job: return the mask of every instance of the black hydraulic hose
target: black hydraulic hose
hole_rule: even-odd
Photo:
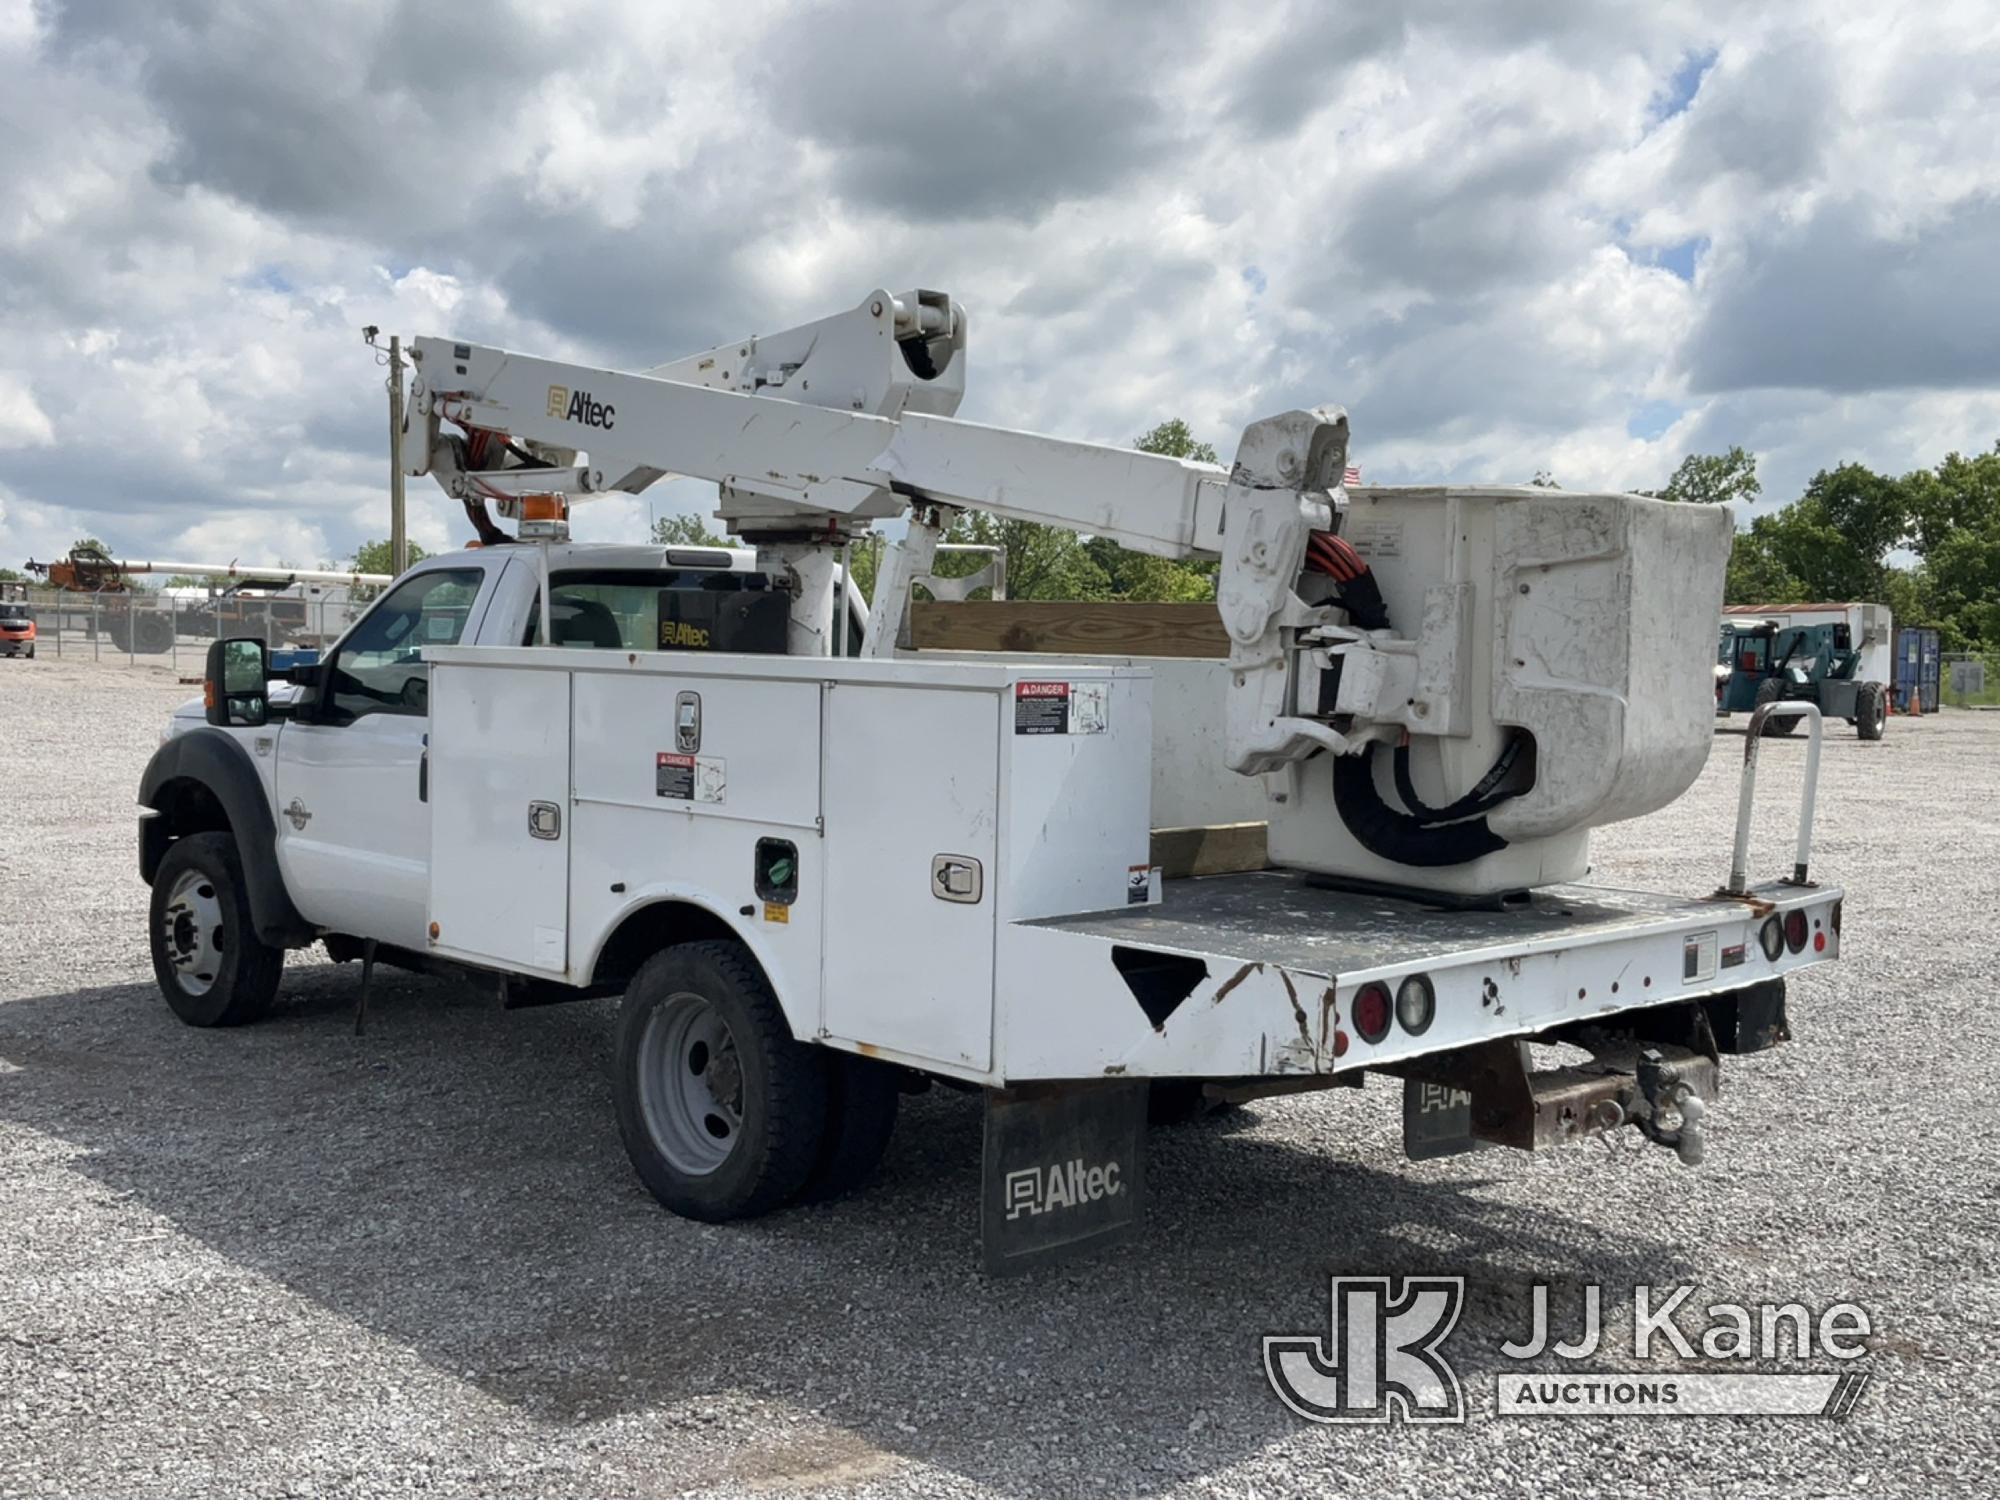
[[[1340,601],[1354,625],[1365,630],[1380,630],[1389,628],[1389,618],[1386,606],[1371,570],[1364,568],[1356,577],[1336,583]]]
[[[1426,826],[1457,821],[1484,813],[1517,794],[1498,790],[1516,764],[1524,737],[1517,734],[1511,738],[1481,780],[1464,795],[1442,808],[1433,808],[1424,803],[1416,791],[1410,772],[1409,745],[1407,739],[1395,748],[1393,760],[1393,772],[1396,789],[1407,810]]]
[[[1430,826],[1418,817],[1392,809],[1375,786],[1373,758],[1376,747],[1372,742],[1357,755],[1335,755],[1333,771],[1335,806],[1344,824],[1362,847],[1386,860],[1414,867],[1438,867],[1462,864],[1506,847],[1506,841],[1491,831],[1483,816],[1440,826]]]

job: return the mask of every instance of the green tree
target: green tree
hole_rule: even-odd
[[[1103,599],[1114,597],[1110,579],[1086,549],[1082,539],[1066,529],[1024,521],[1000,519],[983,512],[971,511],[958,515],[946,533],[946,541],[964,544],[997,545],[1006,549],[1008,596],[1017,599]],[[941,577],[963,576],[984,567],[985,559],[975,556],[940,556],[936,570]]]
[[[1197,601],[1213,599],[1215,564],[1178,562],[1128,550],[1108,538],[1081,536],[1064,528],[1000,518],[970,510],[956,518],[945,539],[952,542],[1003,546],[1007,552],[1008,597],[1029,600],[1113,599]],[[1137,450],[1203,463],[1218,462],[1214,446],[1197,440],[1185,420],[1174,417],[1157,425],[1135,441]],[[940,577],[965,576],[985,566],[983,557],[940,557],[937,570]],[[857,561],[857,585],[872,588],[872,556],[866,580]]]
[[[395,574],[392,544],[388,539],[366,541],[359,546],[343,566],[360,573]],[[359,585],[351,592],[355,602],[366,602],[373,599],[380,591],[380,585]],[[430,554],[413,541],[407,544],[408,563],[413,566]]]
[[[1953,452],[1932,470],[1913,473],[1903,480],[1910,534],[1909,543],[1924,558],[1959,532],[1982,533],[2000,518],[2000,442],[1993,451],[1967,458]]]
[[[691,513],[657,517],[652,524],[652,543],[661,546],[684,546],[721,547],[730,545],[723,537],[711,532],[701,518]]]
[[[1643,492],[1670,501],[1696,503],[1754,502],[1761,493],[1761,482],[1757,476],[1755,457],[1740,446],[1733,446],[1724,454],[1687,454],[1662,490]]]
[[[1140,451],[1212,464],[1219,463],[1217,451],[1210,443],[1197,441],[1185,420],[1177,417],[1160,423],[1135,440],[1133,446]]]

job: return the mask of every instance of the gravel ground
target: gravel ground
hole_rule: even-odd
[[[1895,721],[1880,745],[1829,734],[1820,801],[1819,873],[1845,884],[1847,960],[1793,986],[1794,1045],[1727,1065],[1706,1168],[1690,1174],[1663,1151],[1587,1146],[1534,1159],[1497,1151],[1417,1166],[1400,1160],[1396,1091],[1383,1085],[1284,1102],[1153,1136],[1148,1229],[1131,1252],[1003,1284],[976,1275],[977,1101],[937,1091],[909,1103],[877,1187],[855,1200],[730,1228],[683,1223],[657,1210],[626,1166],[609,1107],[610,1003],[501,1014],[460,986],[391,976],[376,992],[367,1037],[351,1035],[355,970],[300,962],[271,1021],[236,1033],[178,1026],[151,987],[133,850],[131,795],[166,710],[190,692],[163,670],[42,661],[0,663],[8,785],[0,883],[0,1494],[730,1494],[848,1489],[875,1495],[1502,1493],[1992,1494],[2000,1193],[1992,923],[2000,905],[2000,714]],[[1534,1280],[1573,1310],[1580,1283],[1602,1282],[1613,1319],[1602,1364],[1616,1369],[1633,1286],[1698,1283],[1696,1301],[1858,1301],[1874,1315],[1869,1388],[1850,1420],[1494,1418],[1498,1343],[1521,1332]],[[1313,1428],[1283,1411],[1260,1375],[1260,1334],[1325,1331],[1328,1274],[1464,1274],[1470,1305],[1448,1348],[1474,1404],[1465,1428]],[[1599,836],[1602,876],[1693,891],[1712,888],[1725,866],[1741,737],[1724,730],[1698,787],[1672,809]],[[1771,805],[1797,790],[1798,749],[1766,762]],[[1774,813],[1759,868],[1788,862]]]

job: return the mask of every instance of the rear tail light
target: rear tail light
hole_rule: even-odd
[[[1836,900],[1831,909],[1830,918],[1830,927],[1837,937],[1841,933],[1844,901]]]
[[[1759,939],[1761,948],[1767,960],[1776,961],[1782,954],[1785,941],[1783,925],[1778,917],[1773,916],[1766,919],[1760,928]]]
[[[1794,955],[1802,952],[1807,942],[1808,930],[1808,921],[1804,910],[1793,910],[1784,916],[1784,936],[1787,947]]]
[[[1378,983],[1371,983],[1363,986],[1356,992],[1351,1003],[1350,1011],[1355,1031],[1363,1041],[1372,1045],[1380,1042],[1386,1037],[1390,1028],[1392,1013],[1390,997],[1386,988]]]
[[[1413,1036],[1422,1035],[1434,1019],[1435,1001],[1434,987],[1425,975],[1410,975],[1402,981],[1397,991],[1395,1013],[1397,1021],[1405,1032]]]

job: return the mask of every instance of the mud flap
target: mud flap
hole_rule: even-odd
[[[1471,1095],[1468,1091],[1412,1078],[1404,1081],[1403,1121],[1405,1157],[1414,1161],[1446,1157],[1478,1149],[1483,1143],[1472,1134]]]
[[[981,1215],[982,1265],[989,1276],[1007,1276],[1116,1245],[1133,1237],[1141,1220],[1144,1198],[1144,1147],[1148,1090],[1144,1080],[1026,1085],[988,1091],[984,1133]]]

